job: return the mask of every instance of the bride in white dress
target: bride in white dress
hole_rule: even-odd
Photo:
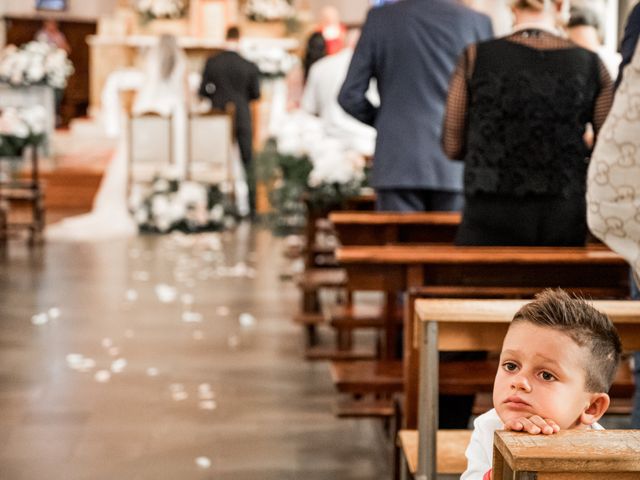
[[[128,209],[127,194],[127,148],[125,135],[122,135],[117,148],[103,176],[90,213],[68,218],[47,227],[45,231],[45,239],[57,241],[99,241],[130,237],[137,234],[138,228]],[[186,160],[187,72],[187,63],[185,54],[177,45],[175,37],[168,35],[163,35],[156,46],[151,49],[147,58],[144,81],[137,95],[133,108],[134,115],[152,111],[163,115],[173,115],[174,143],[174,158],[179,171],[183,171]]]

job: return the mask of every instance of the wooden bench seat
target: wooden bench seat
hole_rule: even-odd
[[[340,360],[349,362],[354,361],[369,361],[374,359],[378,356],[376,350],[373,346],[369,347],[353,347],[349,349],[341,349],[334,346],[316,345],[307,348],[305,351],[305,359],[312,361],[321,361],[325,360],[334,361],[340,361]]]
[[[380,305],[376,305],[355,303],[344,305],[333,305],[327,309],[326,315],[331,326],[338,329],[375,328],[381,328],[385,326],[384,307]],[[402,318],[401,313],[399,312],[399,322]]]
[[[390,399],[359,399],[345,398],[337,401],[334,411],[335,416],[339,418],[389,418],[393,416],[395,412],[393,401]]]
[[[371,360],[373,361],[343,362],[333,362],[331,366],[332,379],[338,391],[348,393],[394,393],[404,391],[404,374],[402,361]],[[444,362],[439,364],[439,393],[455,395],[466,395],[492,391],[493,383],[497,369],[497,360],[480,360],[476,361]]]
[[[342,245],[375,245],[417,243],[453,243],[461,217],[460,212],[371,212],[337,211],[330,214],[329,219],[332,223],[340,239]]]
[[[464,453],[472,434],[472,430],[439,430],[437,433],[438,450],[437,461],[437,472],[440,474],[462,474],[466,469],[466,459]],[[412,475],[416,474],[418,459],[418,430],[400,430],[398,437],[399,447],[401,448],[409,470]]]
[[[402,391],[403,387],[403,366],[401,361],[391,361],[369,361],[341,362],[335,361],[331,363],[330,370],[333,383],[339,392],[355,394],[371,393],[380,394],[390,394]]]
[[[315,268],[306,271],[299,275],[296,280],[298,287],[304,291],[314,291],[320,288],[337,287],[342,287],[346,285],[347,281],[346,271],[343,269],[329,268],[325,269],[321,268]]]

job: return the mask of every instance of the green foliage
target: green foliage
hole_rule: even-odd
[[[32,134],[27,137],[20,137],[8,135],[0,135],[0,156],[5,157],[18,157],[22,156],[25,147],[30,145],[37,146],[44,140],[44,134],[33,135]]]
[[[358,195],[363,184],[359,181],[353,181],[345,184],[335,183],[324,183],[316,187],[310,187],[308,183],[309,175],[313,169],[313,165],[307,155],[299,156],[280,154],[277,150],[276,140],[270,139],[257,159],[257,177],[271,186],[269,193],[269,199],[272,211],[268,220],[271,227],[276,235],[285,235],[295,233],[300,233],[305,226],[308,208],[318,212],[326,212],[339,207],[349,198]]]

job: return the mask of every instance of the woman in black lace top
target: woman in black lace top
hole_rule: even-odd
[[[465,207],[456,242],[461,245],[583,245],[586,237],[585,183],[590,151],[584,141],[585,127],[591,124],[596,135],[612,104],[613,88],[607,70],[596,54],[579,47],[561,36],[555,27],[563,9],[562,0],[518,0],[514,6],[515,30],[509,36],[472,45],[462,54],[451,82],[445,118],[443,148],[449,158],[464,161]]]

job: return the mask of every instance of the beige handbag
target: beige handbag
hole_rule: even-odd
[[[622,81],[616,93],[612,108],[599,134],[593,153],[588,171],[587,186],[588,223],[592,232],[613,250],[625,258],[632,265],[637,278],[640,271],[640,41],[630,64],[624,69]]]

